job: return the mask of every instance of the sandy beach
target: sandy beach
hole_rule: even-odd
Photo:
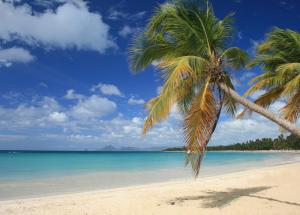
[[[179,181],[129,187],[116,189],[77,193],[35,198],[4,201],[0,201],[0,214],[5,215],[13,214],[24,215],[65,215],[69,214],[76,215],[93,215],[120,214],[124,215],[159,214],[262,214],[299,214],[300,210],[300,189],[299,185],[300,177],[300,163],[291,163],[282,165],[210,177],[203,177],[196,180],[191,179]]]

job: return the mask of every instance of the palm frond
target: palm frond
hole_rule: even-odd
[[[248,55],[237,47],[228,48],[229,41],[232,37],[233,31],[233,14],[230,14],[223,19],[219,19],[215,16],[213,8],[208,0],[172,0],[167,3],[159,5],[155,10],[154,14],[149,21],[146,27],[134,40],[129,49],[131,69],[135,71],[144,69],[155,62],[158,62],[157,69],[160,73],[164,84],[162,90],[159,95],[148,102],[147,106],[149,113],[144,125],[144,134],[155,124],[167,118],[173,105],[176,105],[184,116],[184,127],[185,139],[187,147],[190,153],[187,158],[197,176],[201,162],[207,145],[216,127],[224,103],[227,113],[235,114],[237,105],[233,99],[229,96],[224,94],[219,87],[221,82],[234,89],[226,69],[239,69],[247,63]]]
[[[255,66],[260,65],[265,72],[263,74],[256,77],[252,80],[253,86],[247,91],[245,95],[250,95],[262,89],[267,92],[262,95],[254,102],[264,107],[269,107],[271,103],[283,98],[288,101],[288,104],[283,108],[281,112],[284,118],[288,119],[290,121],[295,122],[299,116],[298,111],[299,113],[300,77],[300,33],[287,29],[274,28],[270,33],[268,33],[266,41],[265,41],[257,47],[257,55],[255,60],[251,62],[250,66]]]
[[[158,66],[162,72],[162,75],[165,80],[163,87],[159,96],[149,101],[147,105],[149,112],[148,116],[145,122],[144,127],[143,133],[145,134],[153,125],[166,119],[170,112],[174,104],[185,94],[184,88],[179,88],[186,83],[186,79],[192,77],[192,80],[197,80],[197,78],[201,77],[201,73],[207,68],[207,61],[199,57],[191,56],[184,56],[178,58],[162,61]],[[186,88],[185,88],[187,92],[191,88]]]
[[[292,75],[296,73],[299,74],[300,72],[300,63],[296,62],[292,62],[294,63],[289,63],[281,64],[277,66],[276,71],[277,72],[281,75]]]
[[[288,120],[292,122],[297,122],[295,121],[299,118],[300,110],[300,91],[299,91],[288,100],[288,104],[281,110],[282,112],[283,117]]]
[[[194,99],[189,112],[185,118],[184,127],[184,131],[186,139],[186,145],[188,150],[195,152],[202,152],[206,146],[203,143],[205,139],[205,135],[214,118],[216,112],[215,107],[215,100],[213,94],[211,90],[209,80],[203,88],[196,96]]]
[[[249,57],[247,53],[239,48],[235,47],[228,48],[230,49],[225,50],[221,56],[221,57],[225,62],[225,64],[235,70],[238,70],[242,68],[248,63],[249,59]]]
[[[195,56],[180,56],[182,57],[173,58],[165,60],[159,63],[157,67],[159,68],[162,74],[162,78],[168,82],[166,83],[172,83],[178,86],[179,82],[186,78],[190,76],[192,76],[195,80],[200,79],[201,79],[209,74],[206,73],[210,70],[210,66],[209,62],[205,59],[201,57]]]
[[[281,93],[284,95],[288,95],[288,96],[293,94],[295,91],[299,91],[300,89],[300,73],[294,77],[293,78],[293,79],[286,83],[284,87],[284,91]]]
[[[162,58],[169,57],[176,54],[176,47],[174,44],[170,42],[165,40],[163,36],[159,34],[154,38],[149,39],[145,34],[144,32],[140,32],[133,40],[130,46],[129,51],[129,58],[131,69],[131,70],[135,72],[144,70],[146,67],[150,65],[157,60],[161,60]]]
[[[198,175],[200,169],[200,165],[203,157],[205,153],[206,147],[216,126],[222,106],[220,102],[218,105],[213,92],[211,88],[209,80],[208,80],[201,90],[197,94],[193,100],[189,111],[186,116],[184,120],[184,130],[186,145],[188,152],[187,159],[187,163],[191,163],[192,168],[196,176]]]
[[[149,129],[155,124],[160,122],[166,119],[168,116],[172,108],[176,101],[176,98],[174,94],[170,92],[164,92],[164,93],[154,98],[147,102],[146,106],[149,111],[149,112],[144,124],[143,133],[146,134]]]

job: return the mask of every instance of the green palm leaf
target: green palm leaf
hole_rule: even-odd
[[[264,107],[267,107],[274,102],[280,99],[287,100],[288,104],[281,111],[283,117],[288,120],[294,122],[298,119],[300,111],[299,101],[300,102],[298,97],[300,93],[300,33],[287,29],[274,28],[267,36],[267,39],[257,47],[257,55],[255,60],[250,63],[249,67],[257,66],[261,66],[265,72],[263,74],[256,77],[252,80],[253,86],[247,91],[245,95],[250,95],[260,90],[265,90],[266,92],[257,99],[254,102]]]
[[[219,86],[220,82],[224,84],[229,88],[234,89],[230,79],[229,71],[241,68],[247,63],[248,55],[243,51],[236,47],[227,47],[230,38],[232,38],[233,34],[232,18],[233,14],[230,14],[223,19],[218,19],[215,15],[212,7],[208,1],[176,0],[163,4],[156,8],[154,13],[146,27],[133,41],[129,49],[131,69],[135,71],[143,70],[148,66],[156,62],[157,68],[164,83],[160,95],[154,98],[147,103],[148,115],[144,125],[144,134],[155,124],[167,118],[173,106],[176,105],[184,117],[184,131],[187,148],[191,153],[188,155],[187,159],[196,175],[198,174],[201,162],[207,145],[216,127],[223,105],[228,113],[235,114],[237,108],[237,104],[230,96],[223,93]]]

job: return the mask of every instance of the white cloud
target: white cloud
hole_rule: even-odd
[[[243,37],[243,36],[242,32],[238,32],[238,38],[240,41]]]
[[[132,33],[133,32],[130,26],[126,25],[122,27],[122,28],[118,33],[119,35],[125,38],[126,37]]]
[[[66,114],[62,112],[54,112],[49,115],[49,119],[50,121],[59,122],[64,122],[68,120],[68,118]]]
[[[257,46],[263,42],[263,39],[256,40],[252,39],[250,39],[250,47],[248,48],[248,52],[253,56],[255,56],[256,52],[256,50]]]
[[[70,116],[71,115],[76,118],[82,119],[89,118],[93,118],[98,117],[96,118],[102,117],[108,115],[112,113],[116,110],[117,106],[116,103],[113,102],[105,98],[94,95],[92,95],[92,96],[82,101],[79,101],[77,105],[74,106],[70,112]]]
[[[265,119],[261,118],[256,118],[256,114],[252,114],[254,115],[249,119],[236,120],[236,119],[227,120],[219,123],[217,128],[214,134],[212,139],[211,144],[216,145],[226,145],[240,142],[244,142],[248,140],[251,140],[266,137],[276,137],[280,134],[279,132],[279,128],[274,124]]]
[[[42,148],[48,147],[51,148],[55,141],[59,149],[75,149],[80,148],[99,149],[106,145],[113,144],[117,147],[132,146],[144,148],[155,146],[184,146],[182,126],[182,118],[175,105],[172,109],[169,119],[153,127],[145,137],[142,134],[144,119],[144,115],[136,115],[129,117],[126,112],[117,114],[117,104],[109,99],[96,95],[81,95],[80,99],[76,98],[73,105],[67,106],[63,105],[53,98],[48,97],[38,98],[34,102],[27,104],[23,102],[14,107],[8,106],[0,106],[0,127],[3,137],[0,134],[0,148],[6,145],[5,140],[10,139],[10,142],[20,143],[29,142],[36,142]],[[230,144],[265,137],[276,137],[280,134],[278,126],[261,116],[254,113],[251,118],[242,120],[228,119],[222,116],[210,145]],[[276,113],[285,103],[283,102],[276,102],[269,108]],[[76,94],[74,89],[70,95]],[[51,144],[43,144],[46,142]],[[21,148],[25,146],[20,145]]]
[[[270,111],[271,111],[278,114],[281,110],[286,104],[285,102],[278,100],[280,101],[277,101],[270,105],[270,109],[269,107]]]
[[[41,6],[47,8],[49,8],[54,5],[52,4],[57,1],[53,0],[53,1],[46,0],[34,0],[33,3],[33,4]]]
[[[109,10],[109,12],[108,19],[113,20],[117,20],[125,18],[127,18],[128,14],[124,13],[124,12],[113,9]]]
[[[16,47],[11,47],[13,48],[1,49],[0,50],[0,67],[3,66],[9,67],[14,63],[27,63],[32,62],[35,58],[29,51],[22,48]]]
[[[133,97],[132,97],[128,100],[128,104],[133,105],[141,105],[145,104],[145,101],[142,99],[136,99]]]
[[[156,91],[158,95],[162,92],[160,91],[164,88],[162,86],[158,86],[160,87],[157,87]]]
[[[24,141],[27,137],[24,135],[0,135],[0,142],[8,142],[13,141],[11,142],[18,141]]]
[[[118,4],[111,7],[108,11],[108,16],[107,18],[114,21],[120,20],[135,21],[136,21],[143,18],[146,14],[146,11],[141,11],[136,13],[132,13],[130,14],[123,11],[122,8],[123,7],[122,2]]]
[[[90,50],[97,51],[100,53],[104,53],[108,48],[112,48],[116,46],[114,42],[110,38],[108,25],[104,23],[100,14],[95,12],[90,12],[87,4],[82,1],[69,1],[59,6],[54,10],[46,10],[42,13],[34,12],[29,5],[25,4],[17,6],[11,3],[0,1],[0,17],[1,21],[0,30],[0,39],[6,41],[19,40],[31,45],[39,45],[48,48],[74,49],[81,50]]]
[[[75,90],[71,89],[70,89],[65,93],[67,94],[63,97],[66,99],[73,100],[81,100],[85,98],[85,97],[84,95],[75,93]]]
[[[105,84],[99,83],[99,84],[92,86],[91,91],[94,92],[98,89],[99,89],[102,94],[107,95],[123,96],[121,92],[118,88],[117,86],[110,84]]]
[[[32,104],[27,104],[23,103],[14,108],[6,108],[0,105],[0,127],[2,131],[9,129],[12,130],[21,130],[28,127],[33,128],[46,127],[49,118],[48,117],[51,113],[56,112],[61,110],[61,107],[55,99],[49,97],[45,97]]]
[[[130,16],[130,19],[134,20],[143,18],[146,14],[146,11],[140,11],[142,12],[138,12]]]
[[[134,117],[133,119],[132,117],[132,122],[137,125],[142,125],[143,123],[143,119],[139,117]]]
[[[136,29],[131,27],[127,25],[123,26],[122,28],[118,33],[121,37],[125,38],[131,34],[133,34],[136,30]]]
[[[155,61],[152,61],[151,65],[152,63],[152,66],[157,67],[161,62],[157,60],[153,60]]]
[[[78,100],[76,104],[68,107],[65,107],[61,105],[53,98],[48,97],[38,98],[34,101],[29,103],[22,103],[15,107],[8,107],[0,106],[0,129],[2,132],[6,131],[15,132],[28,131],[30,136],[35,130],[39,130],[47,133],[53,128],[57,128],[57,126],[61,126],[63,132],[72,130],[73,131],[79,131],[86,128],[91,129],[97,124],[102,123],[101,117],[107,116],[115,111],[117,107],[115,103],[105,98],[93,95],[82,100]]]
[[[180,113],[178,109],[178,106],[176,105],[174,105],[171,110],[170,114],[170,118],[172,118],[178,121],[184,120],[183,119],[183,117]]]
[[[81,0],[33,0],[33,4],[41,6],[46,8],[50,8],[54,6],[55,3],[62,3],[71,2],[76,3],[76,1],[79,2],[81,2]],[[12,0],[15,1],[19,1],[19,2],[23,0]]]
[[[240,80],[245,81],[246,81],[251,78],[255,76],[256,74],[254,72],[248,71],[244,71],[241,77],[240,76]]]
[[[139,147],[146,147],[144,148],[155,146],[179,145],[183,143],[181,130],[179,128],[179,124],[172,118],[157,125],[152,129],[151,129],[146,136],[142,135],[143,124],[144,120],[139,117],[135,117],[131,119],[126,119],[122,116],[118,116],[110,121],[106,121],[101,140],[109,143],[113,142],[119,144],[123,146],[127,146],[129,145]]]
[[[234,119],[230,119],[224,120],[219,123],[215,132],[212,139],[212,144],[217,145],[231,144],[260,138],[269,137],[274,138],[280,135],[280,131],[279,126],[259,114],[253,113],[250,118],[240,119],[241,120]],[[285,105],[285,102],[277,101],[270,106],[270,110],[275,114],[279,114],[279,110]]]
[[[40,87],[44,88],[48,88],[48,85],[44,82],[40,82],[39,85]]]
[[[154,127],[147,136],[142,136],[142,131],[144,119],[140,117],[125,118],[122,114],[112,118],[107,116],[116,111],[117,106],[114,102],[99,96],[93,95],[89,97],[87,96],[82,100],[78,100],[76,104],[71,106],[65,107],[61,105],[53,98],[46,97],[37,101],[31,105],[21,104],[15,108],[11,108],[0,106],[0,129],[4,134],[9,133],[16,135],[22,134],[30,142],[35,143],[42,149],[48,148],[53,149],[55,141],[58,148],[63,149],[70,147],[69,149],[85,148],[90,146],[95,148],[100,148],[108,144],[116,144],[120,147],[128,146],[145,147],[145,148],[155,146],[181,144],[181,133],[178,129],[178,124],[171,115],[169,122],[168,120]],[[0,148],[6,144],[0,139]],[[15,139],[15,143],[22,144]],[[39,143],[52,143],[49,145]],[[88,144],[97,144],[92,146]],[[21,148],[25,146],[19,145]]]
[[[256,91],[252,94],[250,96],[251,99],[255,100],[261,96],[262,95],[266,93],[266,91],[264,90],[258,90]]]

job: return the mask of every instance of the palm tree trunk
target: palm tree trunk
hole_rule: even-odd
[[[227,86],[223,83],[218,84],[222,90],[227,94],[231,96],[234,100],[248,108],[253,111],[262,115],[280,126],[293,134],[298,136],[299,138],[300,136],[300,128],[299,128],[294,124],[280,117],[268,110],[252,102],[241,96],[235,91]]]

